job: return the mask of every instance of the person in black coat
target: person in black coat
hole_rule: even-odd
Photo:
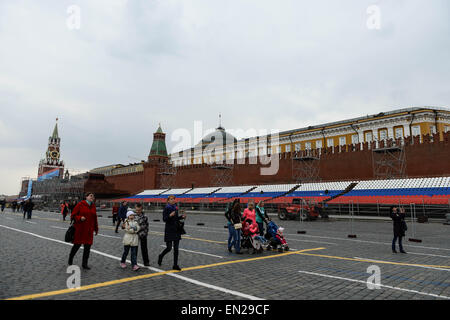
[[[27,199],[24,205],[23,206],[23,211],[24,215],[23,217],[25,220],[25,215],[27,215],[27,219],[31,219],[32,215],[32,211],[34,207],[34,204],[31,199]]]
[[[397,253],[396,248],[396,241],[398,238],[400,252],[402,253],[406,253],[403,248],[402,243],[402,239],[405,235],[405,213],[404,208],[392,207],[391,206],[390,213],[390,217],[392,218],[393,222],[393,229],[394,237],[392,243],[392,251],[393,253]]]
[[[128,209],[128,203],[127,201],[123,201],[119,209],[118,214],[117,224],[116,226],[115,233],[118,233],[118,229],[120,224],[126,220],[126,216]]]
[[[179,226],[180,220],[185,219],[186,215],[178,216],[178,209],[175,204],[175,196],[172,195],[167,198],[168,203],[163,211],[163,220],[165,223],[165,231],[164,240],[166,243],[166,247],[162,253],[158,257],[158,265],[161,266],[163,258],[167,253],[171,251],[173,245],[174,249],[174,253],[173,270],[182,270],[178,265],[178,260],[179,242],[181,239],[181,229]]]

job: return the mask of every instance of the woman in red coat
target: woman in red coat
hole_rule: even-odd
[[[89,269],[88,264],[90,249],[93,242],[93,233],[98,234],[98,224],[95,204],[94,202],[95,198],[93,193],[86,193],[86,200],[79,202],[72,211],[71,218],[74,222],[75,232],[72,250],[70,252],[68,264],[73,265],[73,258],[83,243],[84,247],[82,265],[83,269]]]

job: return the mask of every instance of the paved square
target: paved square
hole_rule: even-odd
[[[267,299],[271,300],[322,299],[344,300],[351,299],[421,299],[450,299],[450,227],[439,223],[416,224],[415,238],[423,239],[422,243],[408,242],[408,233],[403,245],[408,254],[395,254],[391,253],[392,223],[385,221],[354,221],[353,233],[357,235],[356,239],[349,239],[350,225],[348,221],[316,221],[312,222],[280,221],[274,217],[275,223],[284,227],[286,238],[291,249],[287,252],[267,251],[261,254],[245,253],[241,256],[228,252],[226,244],[228,233],[223,215],[207,214],[189,214],[185,227],[187,232],[180,243],[179,265],[183,268],[181,272],[172,271],[172,252],[166,256],[161,267],[156,264],[157,257],[164,247],[163,237],[164,227],[160,212],[149,212],[150,229],[149,240],[150,268],[143,267],[137,272],[132,271],[130,265],[125,269],[120,269],[119,262],[122,252],[122,231],[116,234],[108,213],[99,213],[99,235],[95,237],[89,262],[91,270],[81,270],[81,289],[67,289],[67,260],[71,245],[64,242],[64,235],[69,223],[63,222],[60,214],[35,211],[31,220],[24,220],[22,215],[7,209],[0,217],[0,237],[2,262],[0,266],[0,298],[39,299],[184,299],[202,300]],[[379,289],[369,289],[367,282],[373,283],[375,275],[367,272],[370,266],[377,266],[380,271]],[[73,263],[80,265],[82,253],[80,249]],[[297,234],[297,230],[304,230],[307,234]],[[138,262],[143,262],[139,251]]]

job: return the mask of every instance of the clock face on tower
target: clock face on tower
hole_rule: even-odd
[[[54,159],[58,159],[59,155],[58,151],[51,151],[50,154],[51,158]]]

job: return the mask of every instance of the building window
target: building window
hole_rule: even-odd
[[[329,138],[328,140],[327,138],[327,146],[329,147],[333,147],[334,146],[334,142],[333,138]]]
[[[322,148],[322,140],[317,140],[316,143],[316,147],[317,149]]]
[[[434,125],[430,126],[430,134],[436,134],[436,127],[437,126]]]
[[[366,132],[365,135],[365,141],[368,142],[372,142],[373,136],[372,137],[372,132],[370,131],[368,132]]]
[[[422,134],[421,133],[420,126],[413,126],[412,129],[412,135],[415,136]]]
[[[311,142],[305,142],[305,150],[311,150]]]
[[[285,146],[285,152],[290,152],[291,151],[291,147],[289,144]]]
[[[301,150],[301,145],[302,144],[298,143],[296,144],[295,145],[295,150],[296,152]]]
[[[450,131],[450,126],[445,126],[444,129],[444,133],[446,133]]]
[[[379,133],[379,139],[382,140],[386,140],[387,138],[387,130],[383,129],[384,130],[380,130]]]
[[[352,144],[356,144],[360,141],[359,140],[358,134],[354,134],[353,136],[352,134]]]
[[[340,138],[339,136],[339,145],[341,145],[341,146],[346,144],[346,138],[345,136],[341,136]]]
[[[395,128],[395,137],[396,139],[403,138],[403,128],[401,127],[397,127],[399,128]]]

